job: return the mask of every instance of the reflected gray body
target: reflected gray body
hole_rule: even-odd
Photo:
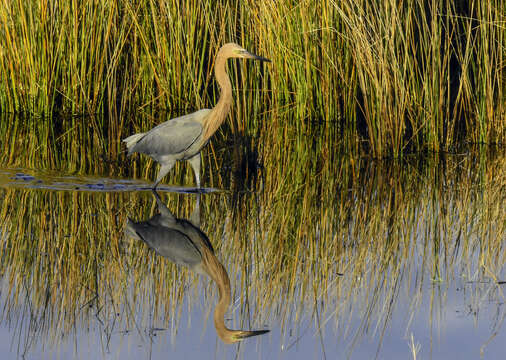
[[[190,114],[167,121],[157,126],[145,133],[139,133],[123,139],[127,146],[129,155],[136,152],[148,155],[161,165],[154,187],[155,188],[162,179],[171,169],[176,161],[188,160],[194,169],[197,187],[200,187],[200,164],[201,160],[200,151],[206,145],[210,138],[223,122],[229,112],[232,101],[232,89],[230,80],[226,70],[226,61],[230,58],[240,58],[264,61],[269,61],[268,59],[252,54],[235,43],[228,43],[221,47],[216,57],[215,66],[215,76],[221,91],[219,101],[213,109],[203,109]]]
[[[203,274],[202,265],[202,247],[204,246],[213,252],[213,248],[208,238],[199,228],[199,198],[197,204],[190,220],[176,218],[168,209],[159,198],[158,194],[155,193],[158,208],[160,213],[145,221],[139,222],[134,222],[130,219],[127,220],[126,230],[128,234],[137,239],[143,241],[158,254],[168,259],[175,264],[186,266],[193,271]]]

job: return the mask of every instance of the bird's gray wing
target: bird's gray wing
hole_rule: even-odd
[[[192,268],[203,260],[200,252],[190,239],[190,238],[183,233],[177,230],[161,226],[153,226],[148,222],[141,222],[139,223],[134,223],[133,228],[138,236],[151,248],[158,254],[168,259],[176,264],[187,266]]]
[[[201,247],[207,247],[210,251],[214,253],[214,249],[208,237],[200,228],[195,226],[192,222],[184,219],[178,219],[178,230],[188,235],[192,239],[192,243],[201,251]]]
[[[132,151],[143,153],[149,155],[166,155],[177,154],[183,152],[187,149],[202,135],[203,127],[201,122],[206,115],[210,112],[207,108],[194,113],[170,120],[159,125],[147,132],[136,144]]]

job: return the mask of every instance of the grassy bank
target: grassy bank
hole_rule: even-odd
[[[249,1],[185,2],[143,0],[135,3],[119,0],[65,2],[41,1],[36,3],[17,0],[0,4],[0,107],[2,112],[17,112],[29,115],[31,129],[41,134],[41,142],[67,134],[77,128],[92,126],[109,142],[102,145],[106,152],[116,153],[109,143],[135,131],[148,128],[165,119],[165,110],[174,116],[216,103],[217,90],[212,75],[212,60],[218,47],[231,40],[274,61],[266,67],[230,62],[236,100],[230,130],[235,133],[283,135],[289,127],[332,145],[338,141],[350,153],[368,152],[375,157],[399,156],[409,151],[430,150],[449,150],[462,140],[477,143],[502,143],[506,142],[505,59],[506,9],[503,1],[472,2],[434,1],[310,1]],[[2,124],[3,135],[17,126],[26,126],[26,121],[17,120],[19,124]],[[75,115],[104,114],[93,119]],[[286,112],[294,114],[287,123]]]

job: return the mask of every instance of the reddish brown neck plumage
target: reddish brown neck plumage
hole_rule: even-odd
[[[217,55],[215,63],[215,76],[220,88],[220,97],[218,102],[209,115],[204,124],[205,129],[204,132],[203,142],[207,142],[209,139],[224,121],[226,119],[232,103],[232,88],[230,80],[226,70],[228,54],[221,49],[220,50]]]

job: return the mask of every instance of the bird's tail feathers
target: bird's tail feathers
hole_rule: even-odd
[[[137,143],[145,134],[143,133],[140,133],[129,136],[121,141],[125,142],[128,150],[128,155],[129,155],[133,152],[133,148]]]

